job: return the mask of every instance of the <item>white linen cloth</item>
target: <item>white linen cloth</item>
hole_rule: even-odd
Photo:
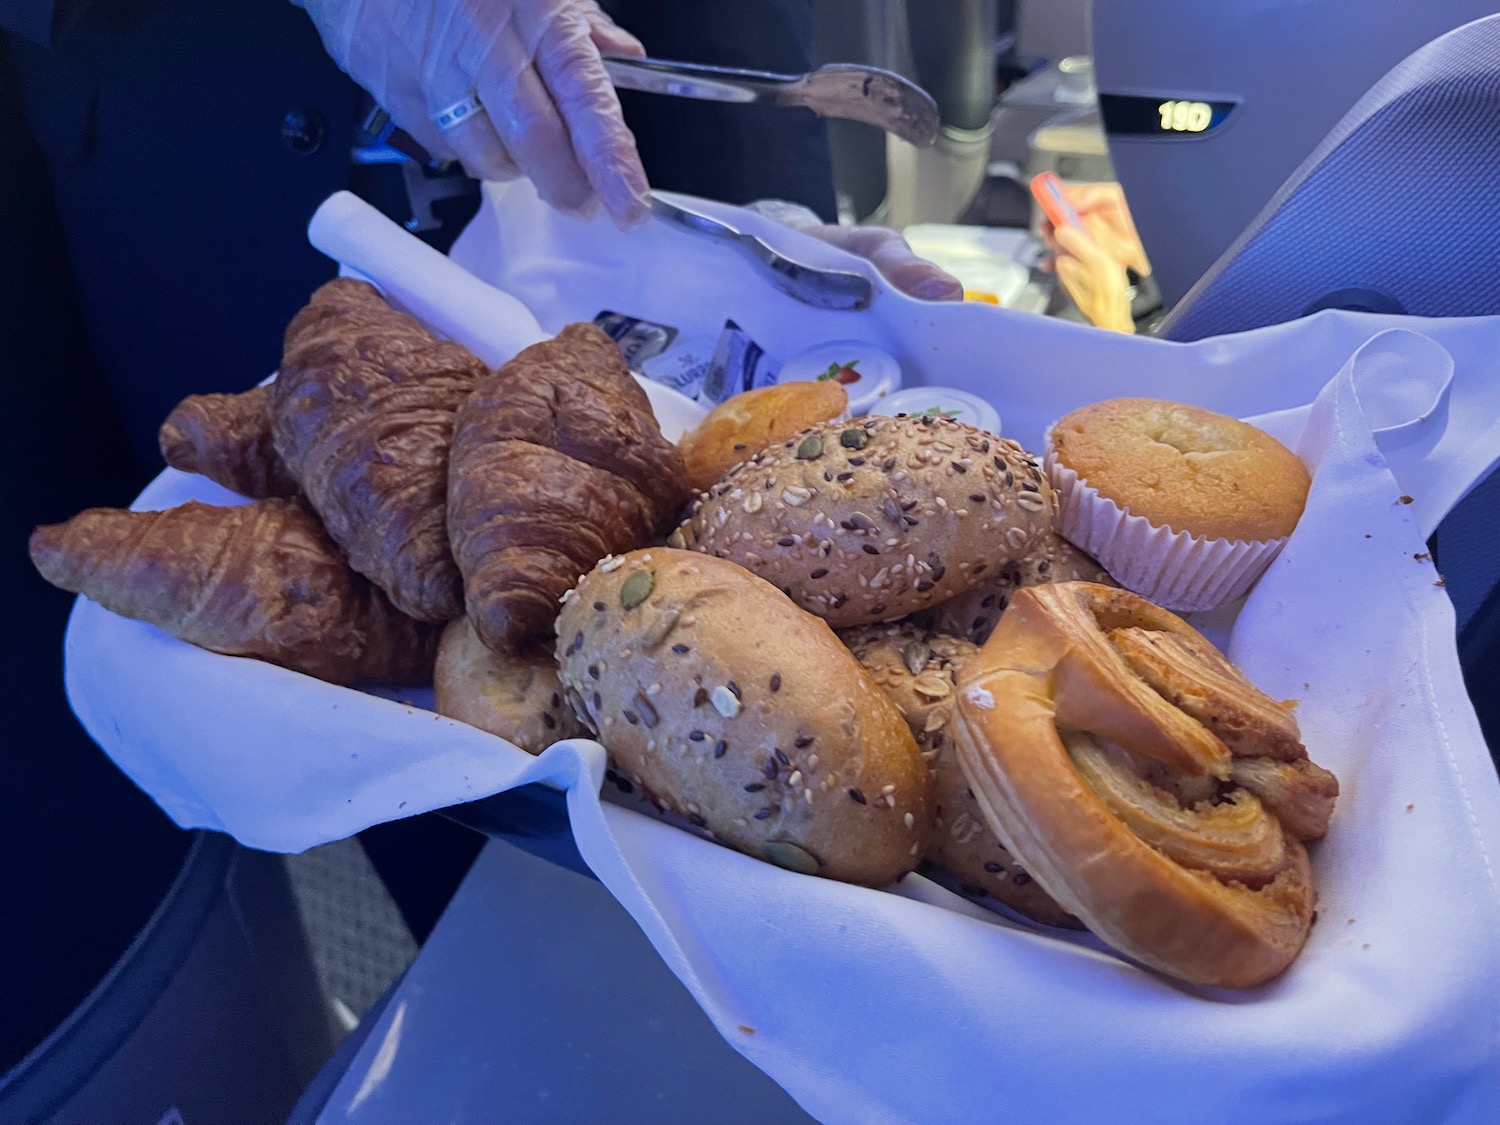
[[[1320,914],[1304,954],[1278,982],[1238,995],[1177,986],[1081,939],[1025,929],[913,876],[888,893],[791,874],[599,800],[603,749],[588,741],[560,743],[538,758],[416,706],[332,687],[265,664],[203,652],[80,600],[67,637],[68,692],[89,733],[179,824],[224,829],[252,847],[296,851],[369,825],[544,778],[565,786],[578,848],[731,1043],[823,1122],[1474,1123],[1500,1121],[1500,896],[1494,868],[1500,835],[1500,788],[1463,687],[1455,651],[1453,613],[1426,552],[1425,537],[1500,453],[1500,323],[1321,314],[1301,322],[1191,345],[1130,338],[977,305],[926,305],[883,287],[868,312],[821,312],[780,296],[734,250],[654,222],[632,233],[548,215],[524,183],[494,187],[452,257],[527,305],[547,331],[607,309],[709,332],[730,315],[769,351],[790,353],[824,338],[868,339],[898,357],[909,381],[951,385],[990,397],[1017,438],[1035,449],[1046,423],[1085,401],[1127,393],[1175,398],[1258,419],[1295,447],[1315,474],[1307,511],[1287,547],[1239,610],[1206,623],[1250,677],[1273,697],[1293,699],[1312,758],[1337,773],[1342,789],[1328,840],[1312,848]],[[845,255],[741,212],[738,222],[804,257],[861,269]],[[202,481],[167,472],[140,499],[145,507],[229,496]],[[477,328],[433,323],[458,339]]]

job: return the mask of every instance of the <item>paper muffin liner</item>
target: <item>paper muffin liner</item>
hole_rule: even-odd
[[[1194,612],[1214,609],[1246,594],[1287,542],[1287,537],[1255,541],[1200,537],[1151,524],[1147,519],[1131,514],[1115,502],[1103,496],[1055,456],[1048,429],[1043,466],[1058,496],[1057,533],[1095,558],[1121,586],[1173,612]]]

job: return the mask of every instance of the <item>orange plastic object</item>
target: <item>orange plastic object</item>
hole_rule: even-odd
[[[1082,229],[1082,224],[1078,213],[1068,201],[1063,190],[1063,182],[1055,172],[1048,171],[1039,174],[1030,181],[1031,192],[1046,216],[1054,227],[1069,226]]]

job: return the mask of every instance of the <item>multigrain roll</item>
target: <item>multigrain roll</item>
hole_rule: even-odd
[[[842,416],[848,408],[848,394],[842,385],[833,380],[780,383],[743,392],[718,405],[679,442],[687,469],[689,486],[698,491],[706,491],[727,470],[764,449],[792,437],[803,430]]]
[[[557,661],[573,706],[610,752],[616,768],[663,806],[739,850],[790,869],[876,887],[887,885],[916,866],[931,827],[932,799],[929,772],[899,711],[822,621],[800,610],[775,588],[731,562],[679,550],[655,547],[605,559],[568,594],[558,621]]]
[[[1078,580],[1117,585],[1096,561],[1055,533],[1047,533],[1027,555],[1008,562],[980,583],[952,599],[915,616],[917,622],[937,632],[964,638],[976,645],[985,643],[1017,589],[1049,583]]]
[[[535,755],[556,741],[590,734],[561,695],[563,690],[550,645],[534,645],[500,655],[485,646],[467,617],[454,620],[445,628],[438,649],[434,679],[435,711],[494,734]]]
[[[1311,480],[1299,458],[1269,434],[1237,419],[1198,407],[1156,399],[1120,398],[1088,405],[1063,417],[1047,432],[1047,474],[1059,494],[1059,533],[1098,560],[1121,585],[1171,610],[1208,610],[1243,595],[1276,556],[1301,517]]]
[[[925,848],[925,858],[957,877],[965,894],[985,895],[1042,924],[1074,928],[1080,925],[1032,877],[990,829],[957,761],[953,732],[957,677],[979,650],[976,645],[958,637],[934,633],[910,621],[861,626],[838,634],[902,713],[933,775],[935,806],[934,826]]]
[[[740,563],[787,593],[796,604],[840,628],[899,618],[959,594],[1027,552],[1050,531],[1055,507],[1052,490],[1034,457],[1013,442],[945,418],[868,416],[845,423],[827,423],[759,454],[730,471],[702,498],[669,543]]]
[[[526,752],[539,754],[557,740],[592,736],[565,697],[550,643],[530,645],[500,654],[486,647],[467,618],[459,618],[446,627],[439,646],[435,676],[435,711],[505,739]],[[611,765],[606,771],[602,797],[613,803],[653,817],[661,811]]]

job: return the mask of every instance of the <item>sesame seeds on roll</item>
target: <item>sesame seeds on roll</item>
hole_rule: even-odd
[[[699,501],[672,539],[673,544],[734,561],[783,589],[800,606],[839,627],[896,619],[952,597],[976,585],[1009,560],[1026,554],[1051,528],[1055,507],[1053,492],[1036,459],[1014,442],[939,416],[872,416],[813,427],[733,468]]]

